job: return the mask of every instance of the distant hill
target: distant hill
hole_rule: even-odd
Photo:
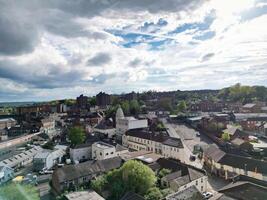
[[[32,105],[36,103],[37,102],[0,102],[0,107],[15,107],[28,105]]]

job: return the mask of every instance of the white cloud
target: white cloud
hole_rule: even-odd
[[[93,95],[102,90],[109,92],[119,92],[137,90],[159,89],[157,90],[216,88],[232,85],[236,82],[245,82],[251,84],[263,83],[266,79],[267,69],[257,67],[266,66],[267,60],[266,48],[267,38],[267,30],[266,25],[267,15],[262,15],[247,21],[240,21],[240,14],[244,10],[248,11],[255,6],[265,7],[252,0],[212,0],[201,4],[183,7],[188,1],[179,1],[185,3],[175,9],[170,6],[163,7],[160,11],[160,6],[163,2],[158,0],[158,5],[148,6],[145,0],[144,4],[127,1],[129,7],[118,3],[103,9],[109,1],[100,6],[94,11],[83,12],[85,8],[78,8],[76,4],[69,10],[68,5],[45,5],[39,9],[38,4],[29,6],[23,5],[23,10],[27,10],[28,15],[32,12],[29,7],[42,12],[49,10],[48,15],[49,21],[37,14],[34,23],[38,22],[39,41],[32,52],[20,55],[0,55],[0,72],[4,74],[1,80],[13,94],[23,94],[27,98],[31,97],[35,99],[51,99],[69,97],[73,97],[81,93]],[[101,53],[106,55],[106,61],[88,64],[88,60]],[[198,29],[205,21],[206,17],[211,15],[215,18],[210,27]],[[201,40],[195,39],[195,37],[214,31],[216,36]],[[137,43],[127,49],[124,45],[136,35],[140,35],[133,39]],[[15,72],[2,65],[4,61],[17,70],[18,75],[14,76]],[[158,49],[153,47],[153,43],[164,41]],[[113,34],[106,30],[119,30],[122,34]],[[157,25],[160,19],[168,22],[161,26]],[[184,30],[169,33],[184,25]],[[147,23],[153,23],[149,28],[142,29]],[[63,22],[58,28],[53,22]],[[185,24],[191,24],[192,28],[186,28]],[[30,20],[28,16],[22,20]],[[21,74],[27,74],[28,79]]]

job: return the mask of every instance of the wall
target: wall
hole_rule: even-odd
[[[90,146],[87,147],[70,149],[70,157],[72,161],[79,161],[83,159],[90,159],[91,157],[92,151],[92,147]]]

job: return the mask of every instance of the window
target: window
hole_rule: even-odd
[[[98,153],[101,155],[99,156],[102,156],[102,152]]]
[[[112,155],[114,152],[111,152]]]
[[[106,153],[106,157],[107,156],[110,154]]]
[[[203,186],[201,186],[201,191],[203,191]]]
[[[201,183],[203,183],[203,178],[201,178]]]
[[[196,180],[196,186],[198,186],[198,180]]]

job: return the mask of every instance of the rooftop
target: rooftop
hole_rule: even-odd
[[[170,137],[166,131],[156,132],[149,131],[148,129],[132,129],[128,131],[127,130],[126,135],[139,138],[150,140],[157,142],[162,143],[166,145],[179,148],[183,148],[183,145],[180,139],[178,138]]]
[[[141,196],[133,192],[128,192],[119,200],[143,200],[145,199]]]
[[[102,149],[115,148],[114,146],[100,141],[99,142],[95,142],[93,145],[97,147]]]
[[[259,173],[267,174],[267,162],[250,158],[232,154],[226,153],[220,149],[214,146],[210,146],[205,152],[204,150],[204,155],[209,157],[213,159],[215,162],[234,167],[234,168],[245,169],[248,171],[256,171]]]
[[[260,200],[267,199],[267,187],[262,186],[248,181],[239,181],[237,182],[228,184],[228,185],[220,189],[219,192],[223,193],[229,197],[236,199],[249,200]]]
[[[89,191],[85,191],[73,192],[65,195],[65,197],[69,200],[106,200],[94,191],[92,190]]]
[[[122,163],[122,159],[119,157],[116,157],[108,159],[93,161],[89,161],[82,163],[74,165],[65,165],[65,166],[54,171],[53,175],[58,181],[60,183],[71,180],[74,180],[80,177],[89,176],[97,173],[97,174],[106,172],[110,170],[115,169],[120,167]]]
[[[166,198],[166,200],[175,200],[190,199],[199,200],[203,199],[202,195],[194,185],[192,186],[191,186],[187,188],[186,189],[179,192],[177,192],[173,194],[168,195]]]

